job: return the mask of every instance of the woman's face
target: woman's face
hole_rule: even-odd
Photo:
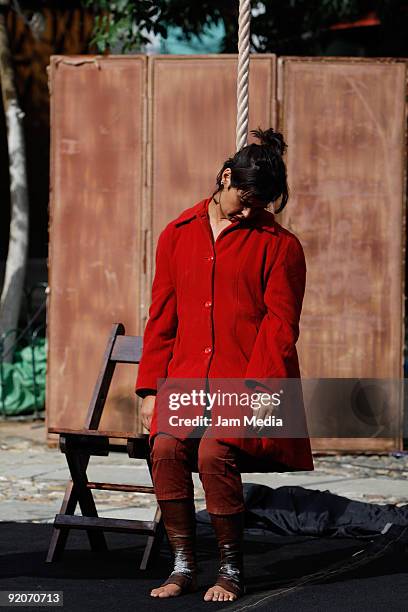
[[[243,191],[239,189],[230,186],[231,180],[231,169],[227,168],[223,173],[222,180],[224,183],[224,188],[220,193],[222,210],[226,217],[232,220],[248,218],[256,214],[257,210],[265,208],[265,204],[259,201],[257,202],[251,199],[250,203],[246,201],[245,195]]]

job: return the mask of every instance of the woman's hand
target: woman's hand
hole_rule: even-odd
[[[270,416],[275,416],[279,415],[279,411],[277,406],[271,404],[264,406],[263,404],[257,411],[253,412],[257,419],[261,419],[263,421]],[[263,424],[259,425],[250,426],[257,434],[261,434],[264,429],[270,432],[270,427],[268,430],[268,426],[264,426]]]
[[[141,418],[143,426],[149,431],[150,431],[153,412],[155,404],[156,396],[154,395],[148,395],[142,400],[141,411]]]

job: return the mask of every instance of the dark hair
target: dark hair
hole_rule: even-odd
[[[264,131],[259,128],[250,132],[260,141],[260,145],[253,143],[244,147],[233,156],[225,161],[216,179],[218,189],[214,193],[218,192],[222,187],[221,181],[223,172],[227,168],[231,168],[231,187],[242,190],[248,199],[255,198],[265,203],[265,207],[270,203],[275,201],[282,197],[280,205],[276,213],[281,212],[287,203],[289,195],[285,163],[282,158],[287,146],[281,133],[275,131],[271,128]]]

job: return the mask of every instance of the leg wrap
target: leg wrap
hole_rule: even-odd
[[[242,544],[243,544],[244,512],[227,515],[219,515],[210,513],[211,521],[217,538],[220,555],[220,564],[216,584],[235,594],[238,597],[245,592],[244,581]]]
[[[181,587],[185,592],[196,589],[196,548],[195,535],[196,527],[194,499],[187,499],[167,500],[157,500],[162,512],[163,520],[172,552],[174,556],[174,567],[170,576],[161,586],[168,584],[176,584]]]

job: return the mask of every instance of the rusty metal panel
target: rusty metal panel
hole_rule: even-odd
[[[121,321],[130,335],[139,335],[141,244],[140,220],[143,196],[143,157],[145,122],[145,90],[146,58],[142,56],[130,57],[52,56],[50,68],[51,117],[51,177],[49,275],[50,294],[47,307],[49,348],[47,382],[47,426],[82,427],[112,324]],[[135,366],[122,365],[115,374],[101,426],[113,430],[136,430],[136,399],[134,394]]]
[[[129,335],[143,332],[150,298],[154,251],[161,228],[181,211],[211,193],[218,170],[235,149],[236,85],[236,56],[54,57],[51,63],[52,138],[49,269],[51,290],[48,307],[49,356],[47,386],[47,416],[49,426],[82,426],[111,323],[122,320]],[[402,373],[404,208],[405,66],[402,62],[365,60],[282,58],[276,82],[275,56],[264,55],[251,58],[250,95],[250,128],[276,126],[276,84],[279,92],[280,123],[289,145],[288,170],[292,197],[281,223],[294,230],[304,244],[308,265],[308,280],[299,346],[303,377],[400,377]],[[107,429],[137,429],[133,390],[135,367],[123,366],[129,369],[114,384],[103,426]],[[315,440],[314,449],[379,450],[399,447],[400,439],[377,440]],[[148,107],[143,103],[148,62]]]
[[[297,234],[304,246],[308,267],[307,286],[302,316],[299,351],[302,376],[309,378],[402,378],[403,374],[405,207],[405,176],[406,66],[404,62],[388,60],[354,60],[342,58],[280,58],[278,72],[278,98],[281,105],[280,122],[288,143],[288,170],[291,198],[282,216],[282,223]],[[313,449],[368,450],[374,451],[401,448],[401,436],[391,439],[366,440],[362,439],[315,439]],[[320,406],[313,418],[324,419],[325,406]]]
[[[149,135],[151,162],[151,169],[148,175],[150,197],[145,214],[145,225],[148,243],[151,247],[147,254],[144,303],[146,315],[150,297],[154,253],[158,236],[166,224],[183,210],[211,194],[215,187],[215,178],[224,161],[235,153],[237,65],[237,56],[228,54],[204,56],[152,56],[149,60]],[[275,127],[276,55],[251,56],[249,91],[249,129]],[[249,142],[255,141],[251,135]],[[153,234],[150,240],[150,228]]]

